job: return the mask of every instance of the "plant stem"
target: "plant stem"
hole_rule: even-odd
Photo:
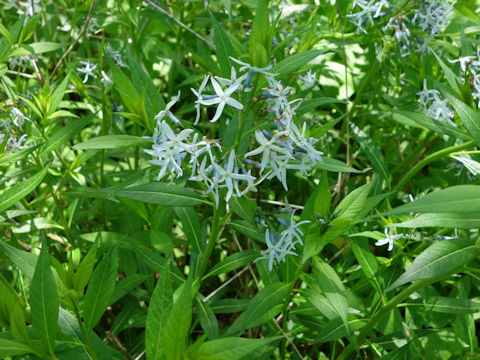
[[[213,219],[212,226],[210,234],[205,251],[202,258],[199,270],[197,274],[197,279],[201,279],[206,271],[210,256],[215,246],[219,231],[220,227],[220,210],[216,207],[214,207]]]
[[[455,152],[474,146],[475,142],[472,140],[462,144],[454,146],[449,147],[436,152],[428,156],[418,163],[408,171],[402,179],[397,183],[393,189],[394,192],[396,192],[403,188],[404,185],[415,175],[422,169],[427,165],[432,162],[449,154]]]

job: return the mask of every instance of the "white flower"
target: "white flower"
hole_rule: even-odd
[[[194,124],[196,126],[200,118],[200,105],[199,100],[203,99],[202,98],[202,92],[204,89],[208,81],[209,77],[209,75],[206,75],[203,80],[197,92],[195,89],[191,88],[191,90],[195,95],[197,97],[197,101],[195,101],[196,114],[196,118]]]
[[[104,86],[106,86],[113,83],[112,81],[102,69],[101,74],[102,77],[101,82],[102,82]]]
[[[291,155],[288,150],[277,145],[275,145],[279,138],[288,134],[285,132],[280,132],[276,134],[268,141],[262,132],[263,131],[256,130],[255,135],[257,142],[261,145],[257,148],[249,152],[244,155],[245,158],[256,155],[262,153],[262,160],[260,166],[260,174],[262,174],[267,165],[272,161],[272,156],[274,155],[271,151],[278,153],[291,157]]]
[[[158,181],[163,177],[168,169],[170,169],[173,176],[174,172],[178,177],[183,174],[183,170],[181,169],[181,165],[190,148],[189,144],[183,141],[188,138],[193,131],[190,129],[186,129],[176,135],[165,121],[163,121],[160,126],[159,135],[153,135],[157,137],[155,142],[152,146],[152,150],[146,149],[144,151],[153,156],[157,157],[157,159],[149,160],[150,164],[161,166],[161,169],[157,178]]]
[[[216,122],[221,115],[226,104],[227,104],[239,110],[243,109],[243,105],[235,99],[231,97],[231,94],[235,92],[239,88],[240,84],[238,80],[224,91],[215,79],[212,76],[211,81],[217,96],[213,97],[214,98],[198,100],[199,103],[205,105],[211,105],[218,104],[218,107],[214,117],[210,122]]]
[[[165,116],[167,117],[175,123],[177,124],[181,122],[180,121],[170,110],[173,106],[173,105],[177,103],[180,97],[181,93],[180,91],[179,91],[177,96],[173,97],[172,100],[167,103],[165,109],[160,111],[155,117],[155,119],[159,125]]]
[[[18,108],[14,107],[12,107],[12,109],[10,111],[10,115],[14,118],[13,122],[18,128],[22,129],[23,124],[24,120],[31,121],[31,120],[22,113]]]
[[[79,68],[77,68],[77,72],[78,71],[85,74],[83,81],[83,83],[86,83],[88,80],[89,76],[91,76],[95,78],[97,78],[97,76],[92,72],[98,67],[96,66],[98,65],[90,63],[87,59],[87,61],[80,61],[81,65],[82,64],[86,66]]]
[[[256,178],[250,175],[242,174],[235,173],[235,150],[231,150],[229,157],[228,162],[225,168],[222,167],[217,164],[213,164],[214,168],[218,175],[220,185],[223,182],[222,187],[227,187],[227,191],[226,200],[227,202],[233,194],[234,188],[234,182],[239,180],[243,181],[256,180]]]
[[[390,251],[393,249],[394,241],[399,239],[403,237],[405,235],[403,234],[398,234],[394,235],[393,232],[393,227],[389,227],[388,229],[386,228],[384,229],[384,233],[386,237],[383,239],[378,240],[375,244],[377,246],[382,246],[386,244],[388,244],[388,249],[386,250]]]
[[[452,60],[448,59],[449,62],[452,63],[460,62],[460,64],[462,72],[464,72],[466,71],[466,67],[468,63],[472,62],[475,58],[474,56],[464,56],[466,57],[461,57],[457,59]]]
[[[299,79],[303,81],[306,89],[313,87],[317,82],[317,78],[316,73],[309,70],[305,76],[299,76]]]
[[[297,256],[297,254],[285,246],[285,238],[280,238],[274,234],[267,228],[266,230],[265,237],[267,249],[260,252],[262,256],[255,259],[254,262],[264,259],[268,259],[268,268],[270,272],[273,267],[273,262],[275,258],[278,263],[285,260],[286,255],[292,255]]]
[[[295,222],[294,218],[295,210],[291,212],[291,218],[287,228],[281,233],[281,238],[283,238],[285,243],[290,244],[292,244],[290,248],[294,248],[295,243],[297,242],[303,245],[303,242],[300,236],[301,234],[303,237],[303,233],[299,228],[299,226],[305,224],[310,223],[310,221],[306,220],[296,223]]]

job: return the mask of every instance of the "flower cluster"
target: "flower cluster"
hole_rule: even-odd
[[[232,67],[231,79],[206,76],[197,90],[191,89],[197,99],[195,103],[196,112],[195,125],[200,120],[201,106],[217,105],[216,113],[209,122],[215,122],[220,119],[227,105],[240,111],[245,107],[239,100],[241,94],[251,90],[248,86],[255,73],[262,74],[267,80],[269,86],[263,89],[261,97],[267,100],[267,110],[274,116],[273,124],[275,133],[271,133],[264,129],[257,129],[254,134],[259,146],[255,149],[244,154],[244,167],[232,148],[227,154],[216,141],[204,137],[199,141],[200,135],[191,129],[184,129],[177,136],[164,119],[168,119],[175,124],[181,124],[181,120],[171,111],[180,98],[180,91],[156,116],[157,124],[154,135],[150,138],[154,141],[153,150],[144,150],[157,159],[149,161],[151,164],[161,166],[158,181],[168,174],[175,178],[183,175],[182,165],[186,157],[190,155],[191,175],[188,180],[203,182],[206,194],[211,192],[218,207],[219,200],[219,189],[226,188],[226,202],[233,196],[242,196],[251,191],[256,191],[256,186],[266,179],[277,178],[287,191],[287,170],[297,170],[306,175],[313,165],[319,162],[323,153],[315,149],[314,145],[317,140],[306,136],[306,123],[300,130],[292,120],[301,99],[291,100],[288,97],[293,88],[285,87],[275,79],[275,75],[268,72],[271,67],[259,68],[233,58],[231,60],[241,65],[240,70],[243,74],[237,78],[237,71]],[[252,175],[252,170],[247,170],[247,163],[259,169],[259,178]],[[204,94],[208,81],[212,86],[216,94]],[[229,158],[223,165],[216,160]],[[259,162],[251,159],[262,156]],[[219,154],[214,154],[213,149]]]
[[[374,18],[377,18],[386,14],[387,13],[382,11],[384,7],[388,8],[393,7],[385,0],[354,0],[352,10],[358,7],[359,11],[345,16],[350,19],[351,22],[357,26],[357,35],[361,32],[367,33],[365,27],[369,22],[372,26],[374,23]]]
[[[383,28],[385,34],[393,30],[393,38],[396,39],[402,56],[406,56],[410,54],[411,43],[415,42],[417,52],[423,53],[427,50],[429,42],[446,27],[453,12],[453,6],[455,2],[451,3],[447,0],[432,0],[423,2],[420,8],[397,15],[391,17]],[[377,1],[373,0],[354,0],[352,10],[359,6],[361,11],[347,15],[357,27],[357,34],[361,32],[367,33],[365,27],[369,22],[372,26],[375,18],[387,15],[391,13],[390,11],[382,11],[384,7],[389,8],[393,7],[385,0],[381,0]],[[414,31],[415,35],[413,40],[409,27]]]
[[[467,56],[452,60],[449,60],[450,63],[460,63],[460,66],[463,73],[467,73],[468,70],[472,76],[472,80],[471,83],[473,87],[472,93],[472,97],[478,101],[478,106],[480,109],[480,49],[477,53],[477,56]]]
[[[299,244],[303,245],[301,237],[303,233],[299,228],[300,225],[310,223],[310,221],[303,221],[295,223],[294,217],[295,211],[291,211],[290,217],[290,221],[288,221],[282,217],[277,218],[278,222],[285,228],[281,233],[273,232],[267,227],[265,237],[267,248],[266,250],[261,251],[261,256],[255,259],[255,262],[264,259],[268,259],[268,269],[272,271],[274,259],[278,264],[282,261],[285,262],[286,255],[298,255],[292,250],[295,250],[295,245],[299,243]]]
[[[29,147],[25,144],[27,140],[27,134],[23,134],[23,126],[25,121],[32,121],[27,117],[16,107],[12,107],[10,111],[10,115],[13,121],[8,120],[4,120],[0,125],[2,132],[0,132],[0,150],[6,153],[13,152],[27,148]]]
[[[419,95],[421,108],[426,115],[434,119],[439,121],[448,123],[453,126],[457,125],[451,120],[454,116],[454,112],[448,107],[448,99],[440,99],[440,94],[437,90],[433,89],[428,89],[426,79],[424,79],[423,86],[423,90],[416,94]]]
[[[287,170],[294,170],[308,176],[313,166],[322,160],[323,153],[315,148],[316,139],[308,136],[307,125],[298,126],[294,121],[295,111],[301,103],[303,99],[291,99],[292,88],[284,85],[276,79],[277,75],[269,72],[271,66],[259,68],[233,58],[230,59],[241,66],[238,70],[232,67],[230,79],[206,75],[198,89],[191,89],[196,99],[194,105],[196,112],[194,125],[200,121],[203,107],[216,106],[215,114],[208,120],[215,123],[225,116],[224,111],[228,107],[235,111],[243,111],[248,104],[241,102],[264,100],[266,111],[271,121],[254,130],[257,146],[244,154],[236,154],[236,147],[224,149],[216,139],[209,139],[193,129],[185,128],[184,123],[175,113],[174,107],[180,100],[181,92],[171,99],[155,117],[156,125],[153,136],[148,138],[153,141],[152,148],[144,151],[155,158],[149,160],[150,164],[161,167],[157,179],[170,178],[170,182],[184,175],[186,166],[189,170],[188,180],[201,183],[205,194],[211,194],[218,208],[220,201],[220,194],[226,194],[224,199],[227,203],[230,198],[244,196],[251,191],[256,192],[259,184],[268,179],[277,179],[288,191]],[[274,258],[280,261],[288,254],[294,254],[295,244],[302,243],[298,226],[303,223],[295,224],[292,213],[291,221],[284,224],[285,229],[280,235],[267,231],[267,250],[261,254],[269,258],[270,268]],[[265,78],[267,85],[257,94],[251,94],[252,89],[249,85],[256,74],[260,83]],[[184,128],[179,132],[175,132],[173,125]],[[208,91],[209,83],[214,93]],[[309,73],[310,78],[315,76]]]

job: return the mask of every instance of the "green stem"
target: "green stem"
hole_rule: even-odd
[[[212,226],[209,238],[207,244],[205,252],[203,255],[197,275],[197,279],[201,279],[205,272],[209,261],[209,259],[215,246],[218,235],[220,228],[220,211],[216,206],[214,209]]]
[[[428,156],[418,163],[408,171],[402,179],[397,183],[393,189],[396,192],[403,188],[404,185],[415,175],[422,169],[427,165],[434,161],[443,157],[451,153],[465,149],[474,146],[475,142],[472,140],[462,144],[454,146],[449,147],[436,152]]]
[[[363,327],[357,337],[357,342],[359,346],[362,343],[375,326],[380,319],[411,295],[414,292],[432,282],[432,279],[428,279],[424,280],[421,280],[414,283],[391,299],[390,301],[371,317],[367,324]],[[355,350],[353,345],[351,344],[345,348],[337,359],[340,360],[346,360],[351,353]]]

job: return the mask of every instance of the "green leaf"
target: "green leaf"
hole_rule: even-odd
[[[70,73],[68,73],[61,82],[56,88],[51,95],[50,100],[49,108],[48,111],[48,115],[50,115],[54,113],[57,109],[67,89],[68,84],[70,75]]]
[[[436,53],[432,50],[432,52],[436,58],[440,65],[447,81],[451,88],[457,93],[461,93],[459,86],[457,77],[450,67],[446,65]]]
[[[444,134],[452,137],[461,139],[467,141],[471,138],[463,130],[453,126],[448,123],[435,120],[421,113],[416,112],[404,111],[400,110],[396,110],[392,114],[392,119],[400,124],[405,125],[412,127],[419,128],[428,129],[436,133]]]
[[[421,299],[420,303],[422,305],[429,311],[452,314],[459,314],[478,313],[480,310],[480,302],[473,301],[468,299],[460,299],[448,297],[434,296],[427,299]],[[415,303],[411,305],[419,305],[419,304]],[[409,306],[408,302],[406,305]]]
[[[97,242],[95,242],[86,255],[82,260],[79,265],[75,274],[75,279],[74,281],[75,285],[75,289],[79,294],[83,294],[84,289],[90,279],[91,275],[92,275],[96,260]]]
[[[349,333],[347,314],[348,316],[348,306],[345,288],[339,277],[335,271],[331,266],[315,257],[313,260],[314,274],[317,284],[320,288],[336,313],[342,320],[347,331]]]
[[[174,207],[175,212],[182,224],[182,228],[186,235],[188,240],[192,246],[194,250],[200,254],[204,253],[203,252],[203,247],[201,236],[201,228],[199,219],[197,214],[193,208],[189,207]]]
[[[209,341],[202,344],[197,351],[193,352],[193,354],[189,354],[191,359],[200,360],[237,360],[244,359],[249,354],[261,348],[274,341],[279,339],[279,337],[273,337],[258,339],[252,339],[237,337],[229,337],[225,338]]]
[[[113,195],[154,204],[166,206],[175,206],[179,207],[194,206],[205,202],[198,193],[179,185],[169,184],[159,182],[155,182],[144,185],[134,186],[123,189],[117,189],[113,191]]]
[[[260,255],[252,250],[245,250],[243,251],[237,252],[229,256],[222,260],[213,267],[208,274],[203,277],[205,278],[214,276],[234,270],[246,265],[250,263]]]
[[[480,215],[477,211],[472,213],[432,213],[422,214],[404,222],[393,224],[393,226],[409,228],[434,227],[451,228],[476,229],[480,228]]]
[[[463,102],[448,93],[444,93],[446,97],[454,108],[460,118],[463,122],[469,133],[475,141],[478,147],[480,144],[480,113],[473,109]]]
[[[322,157],[322,161],[321,162],[317,162],[314,166],[314,168],[322,170],[324,170],[332,172],[342,172],[351,173],[349,172],[358,173],[363,173],[363,171],[361,171],[349,166],[346,164],[338,160],[326,157]]]
[[[368,239],[361,238],[359,239],[352,239],[350,242],[354,255],[362,269],[363,272],[373,285],[378,293],[382,293],[381,279],[377,275],[379,267],[376,258],[369,249],[369,244]]]
[[[335,98],[327,97],[319,97],[317,98],[309,99],[302,102],[300,106],[295,110],[295,115],[300,116],[315,110],[319,106],[335,104],[339,104],[339,103],[343,104],[346,102],[343,100],[339,100]],[[344,117],[341,116],[336,119],[331,121],[321,127],[331,124],[330,129]],[[312,131],[319,131],[316,129]]]
[[[131,80],[138,94],[142,94],[145,93],[145,106],[148,117],[153,122],[148,125],[149,130],[154,128],[154,116],[161,110],[165,108],[165,103],[157,88],[152,81],[150,76],[146,73],[134,58],[129,48],[127,48],[127,57],[131,74]]]
[[[385,181],[389,186],[391,181],[391,177],[386,163],[383,155],[376,144],[373,141],[366,133],[353,124],[350,125],[356,138],[362,150],[370,161],[375,171],[380,174]]]
[[[118,263],[118,244],[111,248],[95,269],[89,282],[83,306],[83,315],[86,331],[90,332],[98,322],[102,316],[110,302],[116,282]]]
[[[98,149],[112,149],[132,147],[151,147],[152,143],[151,141],[144,139],[140,137],[129,135],[106,135],[89,139],[85,142],[75,145],[74,149],[78,150],[81,149],[85,150]]]
[[[37,257],[33,254],[16,248],[0,240],[0,248],[9,258],[27,277],[32,278],[34,274],[37,261]]]
[[[475,240],[469,239],[452,239],[435,243],[431,245],[418,256],[407,271],[403,274],[392,284],[385,291],[390,291],[406,283],[418,280],[427,279],[434,279],[448,274],[455,271],[475,258],[479,252],[478,245],[475,244]]]
[[[290,56],[284,59],[274,66],[269,72],[276,74],[280,77],[285,77],[283,76],[289,75],[300,68],[301,66],[305,65],[310,61],[314,59],[318,56],[324,53],[324,51],[314,49],[312,50],[307,50],[307,51]]]
[[[35,54],[40,54],[57,50],[65,46],[64,44],[49,42],[39,42],[35,43],[26,45],[22,45],[12,51],[9,55],[9,57],[20,56]]]
[[[200,323],[204,332],[208,334],[208,339],[215,339],[219,337],[219,333],[218,322],[214,313],[208,304],[201,300],[197,296],[196,300],[197,306],[196,308]]]
[[[212,14],[209,14],[213,24],[214,36],[214,40],[216,51],[217,59],[219,64],[220,72],[220,76],[224,77],[229,78],[231,74],[232,63],[229,57],[230,56],[236,57],[233,48],[233,47],[227,35],[221,26],[213,16]]]
[[[246,329],[260,325],[270,320],[280,312],[285,303],[290,291],[290,284],[279,282],[268,285],[257,293],[249,303],[247,308],[225,332],[224,336],[228,336]]]
[[[12,40],[10,33],[6,27],[2,24],[0,22],[0,35],[1,35],[6,39],[10,46],[12,46],[13,43]]]
[[[36,144],[38,145],[31,146],[26,149],[20,150],[15,152],[11,152],[7,154],[0,157],[0,166],[4,166],[9,165],[9,164],[20,160],[24,158],[29,154],[39,148],[42,144]]]
[[[115,88],[118,92],[125,106],[130,113],[140,116],[140,119],[143,119],[143,114],[141,110],[142,109],[143,101],[135,87],[130,80],[112,61],[108,59],[109,66],[112,72],[112,80]]]
[[[170,280],[169,262],[165,261],[161,269],[159,279],[151,297],[147,314],[145,340],[147,360],[159,360],[165,358],[164,347],[165,326],[172,307],[172,286]]]
[[[337,340],[348,335],[347,327],[341,318],[337,316],[337,318],[330,320],[322,329],[318,337],[315,341],[315,343],[321,343],[333,341]],[[353,319],[348,321],[348,328],[355,331],[361,329],[365,324],[365,320]]]
[[[192,292],[189,283],[183,283],[183,288],[177,300],[173,305],[165,325],[164,336],[163,341],[164,349],[167,360],[176,360],[180,359],[186,348],[186,343],[190,328],[192,317]]]
[[[18,341],[14,340],[0,338],[0,351],[2,358],[6,358],[15,356],[19,356],[31,353],[33,353],[32,349],[27,345]]]
[[[54,354],[54,347],[58,325],[59,305],[59,301],[56,284],[49,264],[46,240],[42,244],[42,249],[37,261],[30,288],[30,302],[32,319],[32,323],[38,331],[41,340],[45,347],[49,350],[50,354]]]
[[[0,212],[4,211],[13,205],[18,201],[22,199],[36,188],[40,183],[46,174],[48,170],[48,166],[30,178],[24,181],[10,187],[0,192]]]
[[[412,212],[415,213],[443,213],[447,210],[452,213],[471,213],[480,211],[480,185],[457,185],[459,186],[454,186],[430,193],[416,200],[393,209],[385,214],[386,215]]]

